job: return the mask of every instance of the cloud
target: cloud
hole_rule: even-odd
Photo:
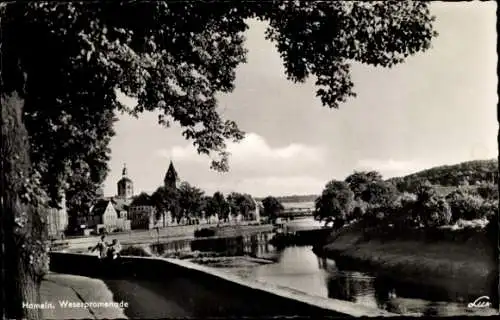
[[[202,188],[210,194],[218,190],[226,193],[234,191],[239,192],[245,192],[260,196],[272,194],[276,195],[287,194],[304,194],[320,192],[324,184],[322,177],[328,164],[326,150],[320,146],[313,146],[297,143],[292,143],[282,146],[272,146],[261,136],[255,133],[247,133],[244,139],[238,143],[228,143],[227,148],[231,155],[229,159],[230,169],[228,173],[218,173],[209,169],[209,158],[198,154],[193,146],[189,144],[179,146],[175,145],[168,149],[156,150],[156,157],[165,158],[173,161],[182,179]]]
[[[225,193],[234,192],[232,191],[249,193],[258,197],[264,197],[270,195],[278,196],[279,195],[315,194],[320,193],[325,184],[325,180],[305,175],[298,175],[285,177],[280,176],[258,177],[257,178],[249,177],[242,179],[231,179],[222,184],[212,182],[204,184],[204,188],[209,195],[216,191],[221,191]]]
[[[259,196],[276,195],[312,194],[321,192],[325,184],[325,180],[303,175],[305,176],[275,177],[274,176],[263,178],[252,178],[246,179],[237,187],[243,190],[253,190],[252,193]],[[269,190],[271,192],[265,192]]]
[[[315,167],[324,165],[326,161],[326,151],[323,147],[311,146],[295,143],[280,147],[271,147],[264,138],[255,133],[248,133],[243,140],[238,143],[228,143],[227,150],[230,154],[229,162],[230,160],[231,173],[248,173],[259,176],[267,176],[271,173],[275,175],[303,174],[305,170],[310,170]],[[177,163],[188,163],[191,165],[198,163],[205,165],[210,160],[207,158],[198,154],[193,146],[189,144],[184,146],[174,146],[169,149],[158,150],[156,154],[162,157],[168,158]]]

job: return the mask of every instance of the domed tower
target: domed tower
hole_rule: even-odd
[[[133,184],[132,180],[127,177],[127,169],[125,163],[124,166],[122,173],[122,178],[118,181],[117,185],[118,189],[118,197],[125,198],[123,199],[128,199],[132,197],[133,195]]]
[[[170,164],[167,172],[164,179],[164,186],[167,188],[177,188],[177,186],[179,179],[178,175],[173,165],[172,161],[170,161]]]

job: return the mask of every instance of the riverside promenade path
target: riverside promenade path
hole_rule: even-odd
[[[51,273],[43,280],[41,288],[41,302],[53,305],[56,308],[43,310],[43,319],[63,320],[68,319],[102,319],[153,318],[184,318],[193,317],[193,313],[180,306],[176,301],[168,298],[170,296],[175,296],[175,288],[165,288],[160,284],[152,281],[130,280],[123,279],[115,280],[103,280],[87,277],[65,274]],[[126,307],[120,308],[115,305],[121,303]],[[85,308],[84,303],[90,304]],[[102,305],[108,302],[108,306]]]
[[[46,308],[42,310],[43,314],[43,319],[122,319],[127,318],[123,309],[117,306],[119,302],[103,281],[87,277],[73,275],[54,273],[49,273],[42,282],[40,291],[41,295],[40,299],[42,304],[50,305],[54,308]]]
[[[194,233],[197,229],[214,227],[217,225],[209,224],[204,225],[171,226],[157,229],[147,230],[132,230],[128,232],[113,233],[106,235],[110,239],[118,239],[122,245],[130,245],[139,244],[180,240],[189,239],[194,239]],[[63,240],[57,240],[52,243],[56,251],[60,251],[59,246],[61,249],[78,250],[85,250],[94,245],[99,241],[100,236],[90,236],[86,237],[76,237]],[[273,226],[269,224],[260,225],[234,224],[221,224],[219,231],[220,235],[226,236],[230,236],[236,233],[249,233],[271,231]]]

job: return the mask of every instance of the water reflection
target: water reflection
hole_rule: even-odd
[[[212,252],[224,256],[247,256],[259,258],[266,258],[270,257],[274,258],[276,255],[276,249],[268,242],[274,234],[269,232],[265,233],[248,235],[231,237],[215,237],[191,240],[180,240],[151,244],[150,247],[153,253],[160,256],[166,256],[177,253],[200,251],[201,252]]]
[[[327,283],[328,291],[328,297],[331,298],[355,302],[367,297],[373,296],[373,278],[359,273],[353,272],[349,274],[339,272],[330,275]],[[370,304],[375,304],[372,300]]]
[[[209,238],[203,239],[196,239],[191,242],[191,251],[212,252],[221,253],[228,256],[240,256],[247,255],[253,257],[260,257],[271,251],[272,249],[268,243],[273,235],[272,233],[258,233],[260,234],[247,235],[232,237]]]
[[[343,300],[402,314],[433,315],[454,315],[465,314],[466,302],[472,301],[467,295],[459,294],[460,284],[452,284],[445,288],[403,283],[368,272],[360,272],[353,265],[346,269],[342,269],[337,266],[334,260],[316,256],[311,246],[298,246],[279,249],[268,244],[274,233],[259,233],[244,236],[175,241],[168,243],[152,245],[153,252],[163,256],[177,252],[189,252],[196,251],[217,253],[222,256],[233,256],[261,258],[273,260],[272,264],[256,264],[240,268],[229,267],[222,264],[213,266],[241,276],[298,290],[314,296]]]
[[[170,254],[182,252],[191,252],[191,240],[176,240],[178,241],[174,241],[166,243],[160,243],[152,244],[149,246],[154,254],[160,256],[168,255]]]
[[[316,273],[320,271],[320,267],[318,263],[318,259],[316,255],[311,251],[305,251],[299,247],[290,247],[284,249],[279,256],[279,263],[268,266],[273,268],[275,272],[284,275],[311,274]]]
[[[278,262],[273,264],[257,266],[251,276],[257,280],[268,282],[287,287],[307,293],[311,295],[326,297],[328,293],[327,287],[325,285],[325,280],[328,275],[327,271],[321,268],[320,259],[310,250],[304,252],[303,248],[299,247],[288,247],[279,252],[278,258]]]
[[[447,316],[469,314],[471,310],[466,310],[467,305],[466,300],[455,300],[456,295],[451,288],[438,288],[405,284],[386,277],[377,276],[369,272],[339,269],[333,260],[319,257],[314,254],[311,246],[287,247],[279,253],[277,263],[259,266],[250,274],[254,279],[276,284],[298,290],[312,295],[348,301],[401,314]],[[490,309],[488,310],[476,310],[481,314],[497,314],[496,310]]]

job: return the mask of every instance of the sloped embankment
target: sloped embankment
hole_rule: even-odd
[[[328,257],[335,259],[338,266],[359,267],[406,283],[443,288],[451,294],[476,297],[483,295],[494,296],[493,290],[498,282],[498,259],[494,254],[493,245],[487,236],[485,231],[465,230],[456,231],[444,230],[429,231],[417,230],[400,234],[383,233],[376,229],[364,230],[359,226],[351,226],[332,237],[330,243],[322,248],[323,254]]]

